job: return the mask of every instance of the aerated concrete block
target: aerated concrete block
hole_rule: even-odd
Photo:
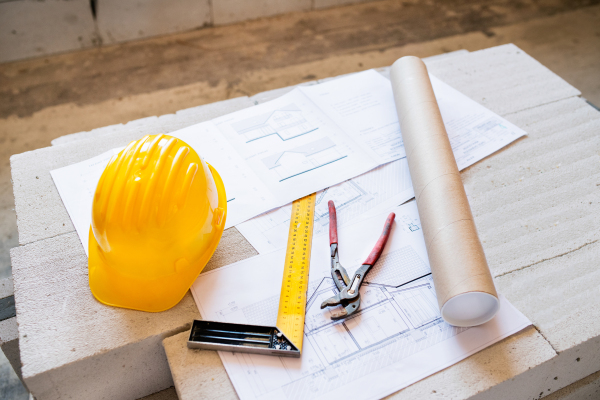
[[[95,300],[88,287],[87,258],[76,234],[73,232],[15,248],[11,252],[15,290],[23,377],[29,389],[38,400],[72,398],[98,399],[102,398],[121,399],[135,399],[171,386],[172,382],[164,353],[160,344],[165,337],[188,329],[192,320],[197,316],[197,309],[189,292],[173,309],[160,313],[149,313],[106,306]]]
[[[580,91],[575,88],[513,44],[507,44],[449,58],[434,59],[426,62],[429,72],[456,89],[495,112],[503,116],[511,113],[574,96],[580,96]]]
[[[600,398],[600,371],[595,373],[556,392],[546,398],[548,400],[595,400]]]
[[[481,393],[480,399],[501,399],[488,394],[488,390],[508,380],[512,381],[515,394],[520,394],[512,398],[527,398],[537,390],[532,388],[531,381],[520,377],[534,367],[552,359],[557,354],[536,330],[530,327],[456,364],[422,380],[394,394],[389,398],[398,399],[423,399],[427,398],[468,399]],[[187,349],[188,331],[183,333],[167,338],[163,342],[175,384],[180,400],[189,400],[201,398],[228,399],[236,399],[237,395],[216,352],[207,350]]]
[[[600,157],[597,151],[600,146],[600,114],[577,96],[578,91],[512,45],[427,62],[431,71],[456,88],[496,111],[507,115],[510,120],[527,131],[528,135],[463,172],[463,177],[475,218],[493,274],[500,280],[499,289],[523,312],[532,319],[542,334],[531,328],[397,393],[394,398],[431,398],[482,399],[537,398],[550,394],[600,369],[600,325],[577,318],[579,311],[584,309],[573,296],[564,301],[564,305],[553,310],[556,320],[567,320],[575,324],[560,334],[573,340],[561,348],[558,340],[550,340],[545,332],[558,338],[560,332],[548,330],[529,309],[512,299],[527,293],[529,285],[525,284],[517,295],[507,282],[522,282],[521,274],[549,258],[558,263],[578,248],[597,241],[600,234],[600,194],[595,184],[600,181]],[[180,360],[171,364],[174,380],[182,398],[193,398],[207,390],[205,385],[197,385],[199,375],[205,384],[207,364],[219,371],[219,365],[208,352],[191,351],[184,347],[186,337],[183,333],[164,341],[169,359]],[[600,249],[590,248],[587,263],[590,269],[599,264]],[[531,292],[552,305],[557,299],[542,295],[542,290],[555,291],[548,287]],[[488,66],[485,70],[459,68],[468,56],[470,65]],[[182,365],[195,365],[198,372],[194,381]],[[600,282],[591,274],[586,276],[590,288],[597,287]],[[507,75],[518,83],[512,85],[496,85]],[[232,393],[225,384],[218,394],[226,399]],[[569,260],[563,268],[574,269],[577,263]],[[521,85],[529,85],[530,92],[522,94]],[[475,98],[477,92],[486,93],[487,97]],[[528,296],[523,301],[537,307]],[[500,349],[491,357],[486,356],[495,349]],[[528,76],[533,73],[538,77],[532,81]],[[500,347],[507,342],[511,343],[510,347]],[[598,301],[592,296],[591,305]],[[506,102],[514,97],[519,101]],[[576,329],[581,335],[572,335]],[[594,312],[589,318],[597,318]]]
[[[91,295],[87,282],[87,259],[49,173],[53,169],[86,159],[109,149],[123,145],[146,134],[169,132],[253,105],[246,96],[205,106],[196,107],[165,116],[147,118],[127,124],[108,127],[106,131],[86,133],[82,139],[75,135],[68,139],[63,137],[63,144],[15,156],[11,160],[19,221],[20,239],[22,246],[12,250],[13,274],[17,283],[16,302],[20,304],[19,321],[25,379],[38,400],[58,398],[99,398],[108,394],[110,398],[138,398],[173,385],[161,343],[163,338],[186,328],[198,313],[189,293],[180,304],[167,312],[155,314],[107,307],[97,302]],[[255,251],[233,227],[225,232],[220,245],[207,268],[216,262],[229,263],[254,255]],[[39,348],[38,343],[48,343],[48,349]],[[114,389],[103,389],[110,382]]]
[[[205,398],[224,400],[229,399],[238,399],[235,390],[216,351],[187,349],[187,342],[189,335],[189,330],[165,339],[163,343],[178,395],[180,400]]]
[[[517,308],[527,315],[556,351],[561,353],[590,340],[600,346],[600,279],[600,240],[578,249],[511,273],[496,278],[499,289]],[[580,358],[596,357],[599,367],[584,376],[600,370],[600,351],[588,354],[582,354]]]
[[[528,135],[463,172],[463,178],[478,230],[493,274],[499,276],[569,252],[600,239],[600,191],[597,186],[600,181],[600,113],[579,98],[569,98],[509,115],[509,120],[527,131]]]
[[[150,313],[105,306],[92,297],[88,284],[87,259],[75,231],[16,248],[11,251],[17,308],[23,379],[37,400],[74,398],[97,399],[136,399],[174,385],[161,342],[164,338],[188,329],[193,319],[199,318],[198,311],[189,291],[178,305],[162,313]],[[226,230],[208,268],[215,264],[226,265],[257,254],[236,229]]]

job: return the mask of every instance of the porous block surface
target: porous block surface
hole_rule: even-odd
[[[569,98],[508,115],[507,119],[526,130],[528,135],[462,173],[463,179],[480,235],[493,275],[500,276],[567,253],[600,239],[600,191],[597,186],[600,181],[600,134],[600,113],[579,98]]]
[[[483,392],[508,379],[511,379],[552,358],[556,353],[534,328],[530,327],[450,367],[412,385],[388,397],[395,399],[448,398],[457,399],[467,398]],[[200,398],[236,399],[237,395],[225,371],[217,352],[187,348],[188,331],[168,338],[163,343],[180,400],[188,400]]]
[[[33,376],[52,367],[56,367],[104,352],[128,343],[137,342],[151,336],[163,334],[165,327],[184,330],[198,312],[191,296],[187,294],[181,302],[167,312],[150,313],[106,306],[96,300],[88,288],[87,258],[75,232],[68,234],[13,249],[11,253],[15,275],[20,276],[24,267],[36,271],[28,280],[15,279],[15,292],[24,376]]]
[[[110,398],[135,398],[158,391],[171,384],[165,357],[159,345],[162,338],[188,328],[190,323],[197,315],[197,309],[190,294],[186,294],[182,301],[167,312],[149,313],[106,306],[100,303],[92,296],[88,285],[87,260],[76,233],[66,234],[13,249],[11,253],[15,278],[15,294],[23,376],[30,390],[39,399],[62,399],[66,393],[75,394],[83,398],[98,398],[99,394],[106,395],[112,390]],[[110,383],[111,389],[100,390],[101,386]],[[144,375],[145,382],[133,378]]]
[[[548,400],[595,400],[600,398],[600,371],[599,371],[554,393],[546,398]]]
[[[184,332],[165,339],[163,343],[173,377],[177,381],[176,388],[180,400],[206,398],[223,400],[228,399],[238,399],[235,390],[224,368],[220,358],[216,351],[192,349],[187,349],[187,342],[190,332]]]
[[[597,241],[561,256],[555,257],[519,271],[501,276],[496,279],[499,288],[516,307],[528,316],[557,352],[563,352],[588,340],[595,340],[600,349],[600,297],[600,242]],[[589,358],[592,354],[584,354],[582,358]]]
[[[430,73],[469,97],[497,113],[503,115],[563,99],[581,94],[579,90],[568,84],[564,80],[513,44],[508,44],[448,58],[433,59],[425,62]]]

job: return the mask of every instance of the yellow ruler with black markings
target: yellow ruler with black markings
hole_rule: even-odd
[[[213,350],[241,352],[288,357],[300,357],[302,348],[306,307],[310,260],[313,231],[316,194],[312,194],[293,202],[281,290],[277,322],[277,326],[271,326],[229,323],[214,321],[194,320],[188,341],[188,347]]]
[[[316,194],[312,194],[293,202],[286,254],[277,321],[277,326],[301,351],[302,347],[307,296],[307,291],[313,231]]]

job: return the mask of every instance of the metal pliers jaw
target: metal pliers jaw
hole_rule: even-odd
[[[338,244],[335,243],[330,244],[331,254],[331,275],[339,291],[338,294],[324,301],[321,305],[321,309],[331,306],[341,305],[345,308],[338,313],[333,313],[331,317],[332,320],[337,320],[345,318],[358,310],[360,305],[360,297],[358,288],[351,290],[349,287],[350,282],[346,269],[339,263],[338,248]]]
[[[329,227],[331,259],[331,275],[339,291],[338,294],[322,302],[321,309],[326,307],[342,305],[343,309],[338,313],[334,313],[331,317],[332,321],[343,319],[357,312],[360,306],[360,295],[359,290],[366,275],[378,259],[381,254],[390,234],[392,224],[396,215],[392,212],[387,219],[381,236],[368,258],[356,272],[350,281],[346,270],[339,262],[337,231],[337,219],[335,207],[333,201],[328,201],[330,222]]]

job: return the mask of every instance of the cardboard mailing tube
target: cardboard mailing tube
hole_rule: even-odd
[[[463,327],[479,325],[492,319],[499,308],[499,300],[475,225],[471,211],[450,143],[435,97],[425,64],[417,57],[407,56],[396,61],[391,68],[391,81],[409,167],[439,305],[443,319],[450,324]]]

